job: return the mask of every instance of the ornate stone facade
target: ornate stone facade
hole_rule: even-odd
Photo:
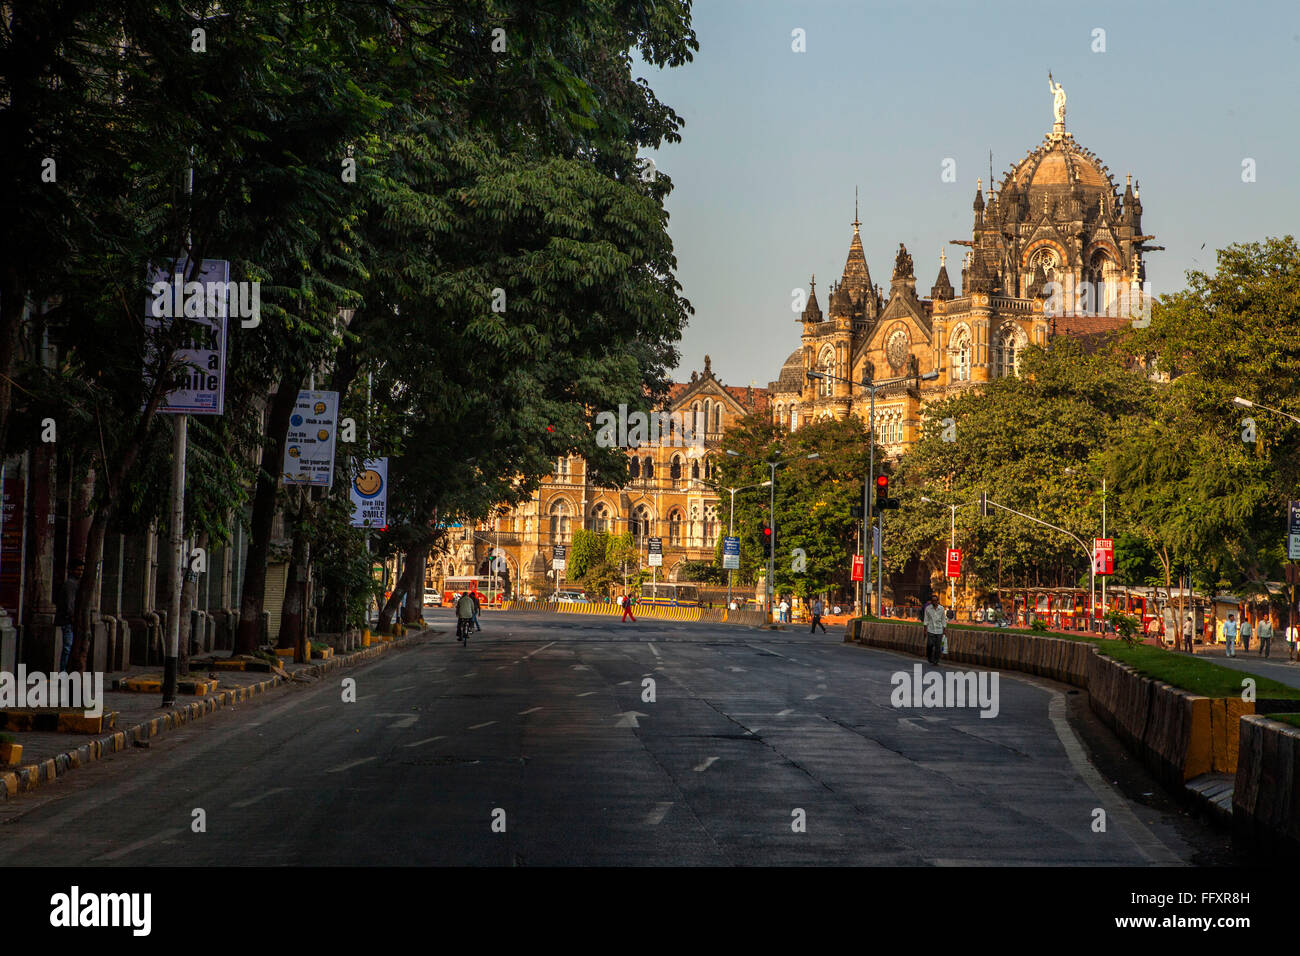
[[[689,381],[672,385],[664,409],[691,423],[703,439],[702,445],[647,447],[628,451],[630,482],[621,489],[600,488],[589,481],[585,461],[577,457],[558,460],[555,472],[544,481],[531,499],[493,522],[484,523],[452,541],[452,553],[433,557],[428,574],[429,587],[439,587],[445,574],[487,573],[487,557],[496,546],[504,552],[513,592],[543,596],[554,591],[556,580],[550,569],[554,545],[571,543],[575,530],[633,531],[640,548],[644,565],[648,537],[662,537],[663,559],[659,580],[673,581],[685,560],[712,560],[717,539],[727,532],[729,497],[722,501],[705,483],[722,448],[723,435],[738,417],[767,410],[767,391],[763,388],[726,386],[713,374],[710,357],[706,355],[702,373],[693,372]]]
[[[773,421],[788,429],[821,418],[870,417],[870,393],[858,384],[806,377],[809,371],[827,372],[856,383],[902,378],[906,380],[876,390],[875,427],[879,442],[895,457],[918,438],[926,403],[1018,371],[1020,353],[1029,343],[1043,345],[1054,335],[1089,336],[1115,329],[1131,321],[1131,304],[1142,294],[1143,252],[1161,248],[1145,244],[1155,237],[1143,234],[1141,197],[1129,178],[1121,195],[1107,168],[1064,129],[1062,91],[1054,129],[1007,172],[997,192],[976,181],[971,240],[951,240],[968,248],[961,273],[962,291],[957,295],[949,278],[943,250],[929,298],[918,297],[911,256],[900,243],[887,296],[870,279],[856,214],[847,259],[840,279],[830,285],[827,312],[823,315],[813,282],[801,319],[801,345],[787,359],[777,380],[769,384]],[[937,379],[921,382],[920,375],[937,370]],[[1089,301],[1080,294],[1085,289],[1095,293]],[[1058,288],[1068,294],[1052,298]]]

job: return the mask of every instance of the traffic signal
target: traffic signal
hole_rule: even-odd
[[[770,557],[772,554],[772,545],[773,541],[772,530],[766,521],[763,521],[760,526],[760,539],[764,557]]]
[[[982,517],[987,517],[988,513],[987,494],[982,491],[979,496],[979,512]]]
[[[880,511],[899,508],[899,504],[898,499],[889,499],[889,476],[885,474],[880,474],[875,478],[876,490],[876,510]]]

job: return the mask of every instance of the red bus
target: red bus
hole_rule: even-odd
[[[476,592],[482,605],[501,606],[502,602],[511,598],[507,588],[503,588],[501,580],[485,575],[465,575],[461,576],[448,576],[443,579],[443,606],[453,605],[457,596],[467,591]]]

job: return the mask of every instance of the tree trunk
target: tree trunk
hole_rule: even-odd
[[[404,582],[405,578],[405,573],[399,582],[396,582],[392,592],[380,612],[377,627],[381,633],[390,630],[395,612],[399,608],[406,591]]]
[[[240,608],[240,617],[232,655],[252,653],[258,645],[264,603],[269,545],[287,431],[303,377],[301,371],[285,376],[271,404],[266,431],[270,444],[265,447],[256,485]]]
[[[429,542],[412,548],[406,552],[407,589],[410,596],[402,619],[404,623],[413,624],[423,621],[422,614],[425,570],[430,547]]]
[[[277,647],[297,649],[295,660],[305,657],[300,647],[305,637],[304,623],[306,576],[308,564],[308,544],[303,520],[306,507],[304,503],[295,516],[290,560]]]

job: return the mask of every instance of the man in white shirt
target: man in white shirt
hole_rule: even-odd
[[[923,612],[923,619],[926,631],[926,652],[927,660],[933,665],[939,664],[947,618],[946,610],[939,602],[935,595],[931,594]]]
[[[780,620],[783,623],[789,623],[789,613],[790,605],[784,598],[779,606]]]

